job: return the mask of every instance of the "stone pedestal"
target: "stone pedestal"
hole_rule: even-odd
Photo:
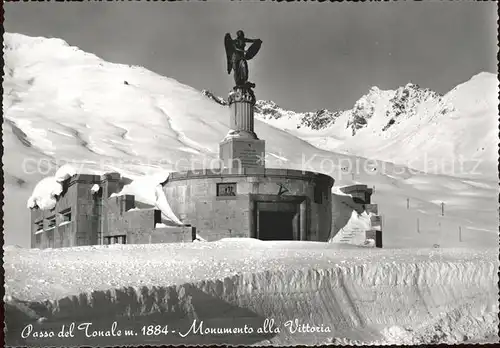
[[[220,144],[219,156],[221,160],[226,168],[263,168],[265,165],[265,140],[254,139],[245,137],[230,137],[223,140]]]
[[[367,187],[367,185],[350,185],[352,186],[343,187],[340,189],[343,193],[350,194],[352,197],[357,199],[364,204],[370,204],[371,202],[371,196],[373,192],[373,189]]]
[[[220,144],[220,149],[219,156],[225,167],[230,168],[261,168],[265,166],[265,140],[259,140],[254,130],[254,108],[256,100],[253,90],[247,86],[236,86],[229,94],[228,101],[230,112],[230,131]]]

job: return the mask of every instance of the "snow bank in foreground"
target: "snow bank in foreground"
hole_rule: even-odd
[[[366,343],[391,344],[479,341],[496,336],[498,322],[497,313],[497,250],[467,250],[463,249],[435,250],[371,250],[312,242],[256,242],[240,240],[232,242],[173,244],[96,246],[48,250],[5,248],[6,307],[8,331],[7,342],[28,323],[35,323],[41,316],[47,319],[36,328],[60,327],[75,322],[92,322],[95,328],[109,329],[115,320],[120,329],[133,329],[140,334],[133,337],[95,338],[99,345],[127,343],[190,344],[271,344]],[[204,328],[254,328],[253,334],[197,334],[190,330],[194,320]],[[142,326],[151,324],[169,325],[169,335],[140,335]],[[76,332],[74,338],[64,341],[69,345],[83,344],[83,332]],[[53,341],[28,338],[20,343],[50,345]],[[314,326],[319,332],[303,332],[295,324]],[[258,333],[258,328],[271,327],[280,331]]]

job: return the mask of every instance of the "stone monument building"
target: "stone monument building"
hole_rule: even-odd
[[[179,227],[167,227],[161,223],[161,211],[135,201],[134,196],[127,195],[115,196],[124,184],[119,173],[109,173],[103,176],[79,174],[67,179],[63,184],[63,192],[53,210],[47,211],[31,209],[32,233],[32,247],[63,247],[98,244],[191,242],[197,238],[212,241],[224,238],[243,237],[272,240],[328,241],[333,234],[340,233],[346,238],[355,234],[346,224],[353,211],[361,212],[371,210],[376,213],[376,206],[370,203],[371,191],[364,185],[356,185],[347,190],[351,196],[332,196],[333,178],[324,174],[306,171],[270,168],[265,167],[265,140],[259,139],[254,130],[254,112],[256,100],[253,89],[255,85],[247,81],[248,73],[246,60],[250,59],[260,50],[261,40],[245,39],[243,32],[239,31],[236,41],[226,34],[225,42],[228,61],[228,72],[234,69],[236,85],[228,95],[230,130],[226,137],[221,140],[219,155],[223,167],[172,173],[163,186],[163,190],[173,212],[185,226]],[[362,231],[362,238],[378,239],[377,246],[381,246],[380,231]],[[248,41],[254,42],[246,52],[243,48]]]
[[[300,240],[323,241],[328,240],[331,228],[332,190],[334,179],[324,174],[295,170],[265,168],[265,141],[258,138],[254,130],[254,108],[256,99],[251,87],[237,86],[229,94],[230,125],[231,129],[226,137],[221,141],[219,156],[225,168],[173,173],[165,185],[164,190],[171,206],[181,219],[196,227],[199,235],[208,241],[231,237],[250,237],[265,240]]]
[[[122,243],[152,243],[191,242],[198,236],[208,241],[234,237],[247,237],[265,240],[281,240],[328,241],[330,237],[340,231],[347,236],[354,233],[343,228],[352,211],[377,213],[376,205],[370,204],[371,190],[364,185],[355,185],[342,189],[348,196],[338,196],[331,193],[334,179],[327,175],[313,172],[265,167],[265,140],[259,139],[254,130],[254,113],[255,97],[251,89],[235,87],[229,96],[230,125],[231,129],[220,143],[220,159],[224,167],[171,173],[170,177],[163,185],[164,192],[173,211],[186,226],[180,227],[167,227],[160,223],[161,211],[136,201],[132,195],[116,196],[124,184],[119,172],[102,175],[78,174],[66,180],[62,194],[52,212],[32,209],[32,247],[40,248]],[[377,246],[381,247],[381,230],[379,222],[377,228],[359,232],[366,238],[376,240]]]

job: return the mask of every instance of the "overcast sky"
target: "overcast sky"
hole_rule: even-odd
[[[57,37],[111,62],[139,65],[199,89],[207,88],[224,97],[233,85],[232,76],[226,75],[223,39],[225,33],[243,29],[249,37],[263,39],[263,46],[256,58],[250,62],[250,81],[257,83],[256,98],[273,100],[283,107],[299,111],[310,111],[323,108],[335,110],[351,108],[356,100],[374,86],[384,89],[393,89],[410,81],[443,94],[481,71],[496,72],[496,6],[495,2],[475,3],[461,1],[451,2],[333,3],[211,2],[155,3],[142,2],[27,3],[4,3],[5,15],[5,30],[34,36]]]

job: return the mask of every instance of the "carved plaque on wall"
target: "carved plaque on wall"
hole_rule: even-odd
[[[237,184],[235,183],[218,183],[217,186],[217,196],[226,196],[224,197],[231,196],[236,196],[236,188]]]

